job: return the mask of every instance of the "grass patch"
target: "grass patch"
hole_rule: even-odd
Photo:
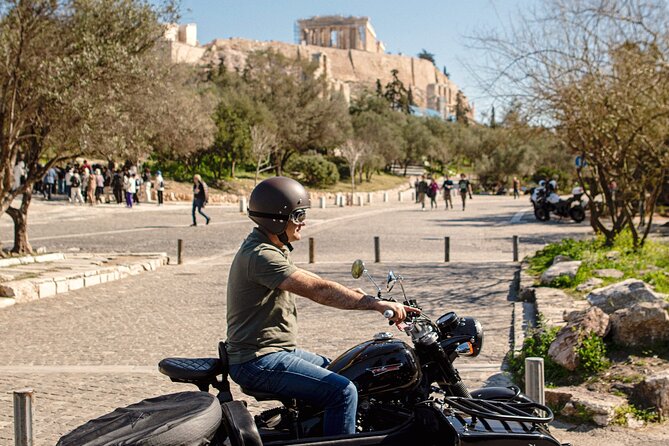
[[[568,256],[575,260],[581,260],[582,264],[577,274],[573,279],[568,277],[560,277],[554,280],[551,286],[559,288],[572,289],[591,278],[596,277],[595,270],[604,269],[616,269],[623,273],[622,279],[602,278],[605,285],[629,278],[634,278],[643,280],[654,287],[659,293],[669,293],[669,244],[651,240],[647,240],[643,247],[637,250],[633,249],[631,234],[627,231],[620,234],[611,247],[606,247],[602,236],[586,240],[577,240],[567,239],[548,245],[529,259],[529,272],[538,276],[550,266],[555,256],[560,255]]]
[[[612,422],[615,425],[626,426],[628,415],[631,415],[632,417],[645,423],[656,423],[660,421],[660,417],[656,410],[650,409],[641,409],[631,404],[627,404],[616,408]]]

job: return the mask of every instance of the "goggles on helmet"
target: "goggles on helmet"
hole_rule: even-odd
[[[294,211],[288,217],[290,221],[297,225],[304,223],[304,222],[306,218],[306,209],[298,209]]]

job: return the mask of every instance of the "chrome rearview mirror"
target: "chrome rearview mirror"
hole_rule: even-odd
[[[393,288],[398,279],[397,278],[392,270],[391,269],[388,273],[387,280],[387,292],[390,292]]]
[[[363,261],[359,259],[358,259],[353,262],[351,270],[351,274],[353,278],[357,279],[361,277],[364,273],[366,269]]]

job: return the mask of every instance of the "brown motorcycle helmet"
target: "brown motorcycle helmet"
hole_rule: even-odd
[[[277,235],[284,244],[288,244],[285,232],[291,213],[299,209],[310,208],[310,201],[308,193],[300,183],[290,178],[278,176],[264,180],[255,187],[251,194],[248,207],[248,217],[269,233]]]

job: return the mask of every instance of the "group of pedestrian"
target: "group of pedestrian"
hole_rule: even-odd
[[[432,177],[427,178],[424,174],[415,183],[416,199],[416,203],[420,203],[422,212],[426,210],[426,198],[430,198],[430,209],[433,210],[438,208],[437,198],[441,190],[444,201],[444,210],[453,209],[453,205],[452,194],[458,190],[462,201],[462,210],[465,210],[467,197],[472,198],[472,186],[466,175],[462,173],[457,183],[450,179],[449,175],[444,176],[443,184],[439,185],[436,179]]]
[[[136,168],[130,161],[121,167],[116,168],[112,162],[109,166],[103,166],[99,164],[91,164],[85,159],[82,164],[76,163],[50,167],[42,179],[36,182],[33,188],[33,193],[41,193],[46,200],[52,200],[55,195],[64,195],[71,204],[82,204],[86,203],[92,206],[97,204],[108,203],[124,204],[129,208],[140,203],[140,199],[147,202],[152,202],[152,188],[156,191],[157,205],[163,205],[165,184],[161,171],[157,171],[155,177],[147,167],[140,177]],[[18,187],[25,182],[26,175],[25,164],[20,158],[14,168],[14,189]]]

